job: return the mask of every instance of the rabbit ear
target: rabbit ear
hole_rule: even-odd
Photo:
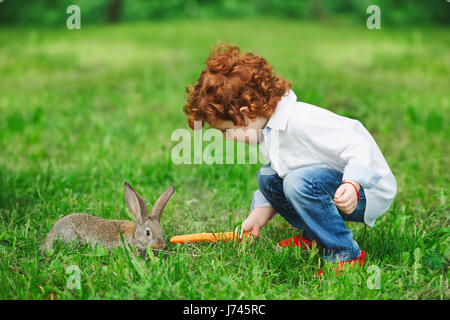
[[[148,210],[143,199],[131,186],[128,182],[124,182],[124,190],[127,206],[130,211],[133,215],[135,219],[137,224],[143,224],[148,216]]]
[[[162,211],[173,194],[175,190],[175,186],[171,185],[166,190],[158,199],[155,203],[152,209],[151,218],[156,218],[159,222]]]

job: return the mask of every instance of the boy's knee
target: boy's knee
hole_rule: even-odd
[[[307,167],[305,168],[300,168],[292,171],[284,178],[283,187],[286,197],[299,196],[299,194],[314,195],[325,192],[326,184],[332,181],[341,179],[342,174],[335,170],[326,168]]]
[[[306,168],[301,168],[290,172],[287,174],[283,180],[283,190],[287,198],[297,196],[300,194],[308,194],[311,192],[313,183],[312,179],[313,175],[310,174],[310,170]]]

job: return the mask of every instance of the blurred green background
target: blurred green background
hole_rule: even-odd
[[[293,19],[306,19],[327,20],[339,15],[345,15],[356,21],[363,22],[367,18],[366,9],[369,5],[376,4],[382,8],[383,23],[391,25],[406,26],[421,24],[450,24],[450,8],[446,0],[331,0],[167,0],[42,0],[38,1],[26,0],[4,0],[0,8],[0,23],[6,24],[15,23],[25,24],[56,25],[63,23],[66,19],[61,14],[71,4],[79,5],[82,9],[83,23],[96,23],[153,20],[177,18],[209,18],[226,17],[230,18],[258,16],[272,16]]]
[[[372,1],[140,1],[22,1],[3,0],[0,8],[0,299],[321,299],[449,299],[448,270],[450,258],[450,239],[448,193],[450,182],[449,162],[450,68],[449,4],[445,1],[373,1],[381,7],[381,30],[368,30],[366,8]],[[115,254],[106,254],[86,248],[75,252],[62,250],[43,255],[37,249],[56,220],[69,212],[87,212],[110,219],[132,219],[123,198],[123,181],[128,180],[150,205],[169,184],[175,184],[176,190],[161,219],[167,241],[175,234],[231,230],[248,215],[260,165],[175,165],[171,160],[171,133],[177,128],[188,128],[182,108],[186,100],[185,87],[198,79],[210,50],[218,40],[230,42],[266,58],[279,74],[291,81],[298,99],[359,120],[373,135],[397,180],[398,194],[388,212],[379,219],[372,230],[361,224],[349,224],[356,240],[367,253],[366,266],[346,277],[328,278],[319,283],[311,277],[322,266],[317,255],[294,251],[273,250],[275,243],[298,232],[278,215],[261,232],[260,238],[254,247],[213,246],[167,246],[158,263],[137,262]],[[82,290],[67,289],[65,267],[78,264],[82,272]],[[81,30],[68,30],[66,8],[74,3],[81,7]],[[382,271],[381,290],[371,290],[364,284],[370,275],[365,268],[376,264]]]

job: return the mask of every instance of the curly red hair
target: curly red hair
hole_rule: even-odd
[[[188,100],[182,109],[188,116],[188,126],[194,130],[194,121],[202,121],[202,127],[205,122],[211,124],[217,120],[231,120],[236,126],[246,126],[244,115],[238,110],[242,107],[247,106],[249,111],[246,115],[251,119],[261,116],[268,118],[272,115],[280,99],[292,86],[290,82],[274,74],[273,67],[269,65],[265,59],[252,53],[241,53],[238,46],[227,44],[221,44],[214,47],[205,63],[207,67],[202,71],[197,83],[188,85],[186,89]]]

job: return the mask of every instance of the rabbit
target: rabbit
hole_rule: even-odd
[[[158,199],[153,207],[150,215],[142,197],[136,192],[128,182],[124,182],[124,188],[125,198],[128,208],[134,216],[135,221],[123,220],[109,220],[83,213],[71,213],[59,219],[48,234],[44,243],[41,247],[42,250],[48,250],[52,248],[55,240],[58,238],[62,240],[66,243],[71,243],[75,241],[84,244],[98,245],[107,248],[112,248],[123,247],[124,242],[127,248],[130,244],[133,247],[135,255],[146,256],[146,247],[149,246],[154,250],[162,249],[165,245],[163,234],[163,230],[160,224],[160,217],[163,210],[175,190],[173,185],[169,186],[163,194]]]

